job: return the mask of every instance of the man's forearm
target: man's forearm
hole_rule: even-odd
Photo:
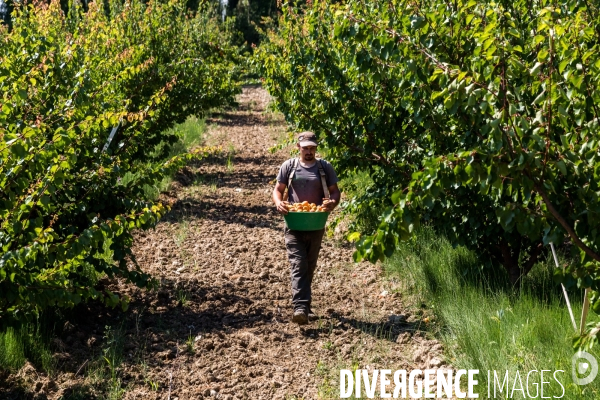
[[[338,205],[341,199],[341,192],[339,191],[330,194],[330,198],[333,200],[335,200],[336,206]]]
[[[276,205],[281,201],[283,201],[283,193],[275,189],[273,192],[272,198],[275,205]]]
[[[341,192],[336,186],[334,190],[330,190],[330,200],[334,201],[334,206],[333,208],[337,207],[339,205],[341,198]]]
[[[278,212],[283,214],[287,214],[288,210],[286,205],[287,203],[283,201],[284,191],[285,193],[286,186],[280,183],[274,188],[272,196],[273,202],[274,202]]]

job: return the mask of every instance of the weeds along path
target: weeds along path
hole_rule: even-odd
[[[126,399],[199,399],[213,397],[224,399],[302,399],[339,398],[339,368],[359,368],[420,369],[442,367],[441,346],[421,333],[419,318],[406,313],[397,294],[393,290],[395,283],[384,278],[379,267],[368,264],[352,265],[352,247],[334,238],[325,238],[313,287],[313,309],[322,318],[303,327],[291,323],[291,295],[289,271],[283,240],[283,220],[275,211],[270,199],[278,167],[289,155],[288,149],[271,155],[267,150],[285,135],[285,124],[281,117],[265,110],[270,96],[261,88],[247,87],[239,98],[240,106],[236,111],[214,115],[208,121],[207,143],[221,145],[232,154],[219,161],[191,166],[181,173],[165,199],[172,204],[172,211],[154,230],[140,233],[136,238],[134,251],[142,268],[161,281],[159,291],[141,291],[131,287],[112,285],[111,289],[132,297],[130,309],[124,313],[91,307],[62,337],[68,357],[59,367],[70,372],[60,372],[48,391],[52,398],[78,393],[103,397],[111,393]],[[107,325],[118,356],[116,373],[108,374],[101,358],[112,346],[105,334]]]

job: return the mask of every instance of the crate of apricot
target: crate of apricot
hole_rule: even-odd
[[[287,227],[291,230],[304,231],[310,231],[319,230],[324,228],[329,214],[320,206],[305,201],[301,203],[288,204],[288,214],[284,215],[284,219]]]

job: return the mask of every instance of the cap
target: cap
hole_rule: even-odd
[[[298,136],[298,142],[301,147],[312,146],[318,146],[317,139],[316,135],[312,132],[307,131],[300,133]]]

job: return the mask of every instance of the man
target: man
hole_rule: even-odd
[[[283,198],[287,187],[288,195],[287,199],[295,203],[305,201],[323,206],[324,210],[330,212],[339,204],[341,194],[337,185],[338,178],[331,164],[325,161],[316,158],[317,142],[316,134],[310,132],[302,132],[298,137],[297,145],[301,157],[285,161],[281,166],[273,193],[273,199],[278,211],[283,214],[289,213],[287,208],[288,202]],[[311,310],[311,286],[324,233],[324,229],[313,231],[296,231],[290,230],[286,227],[284,231],[285,242],[291,269],[292,299],[294,310],[292,321],[301,325],[309,322],[307,320],[316,318]],[[330,192],[328,197],[325,192]]]

